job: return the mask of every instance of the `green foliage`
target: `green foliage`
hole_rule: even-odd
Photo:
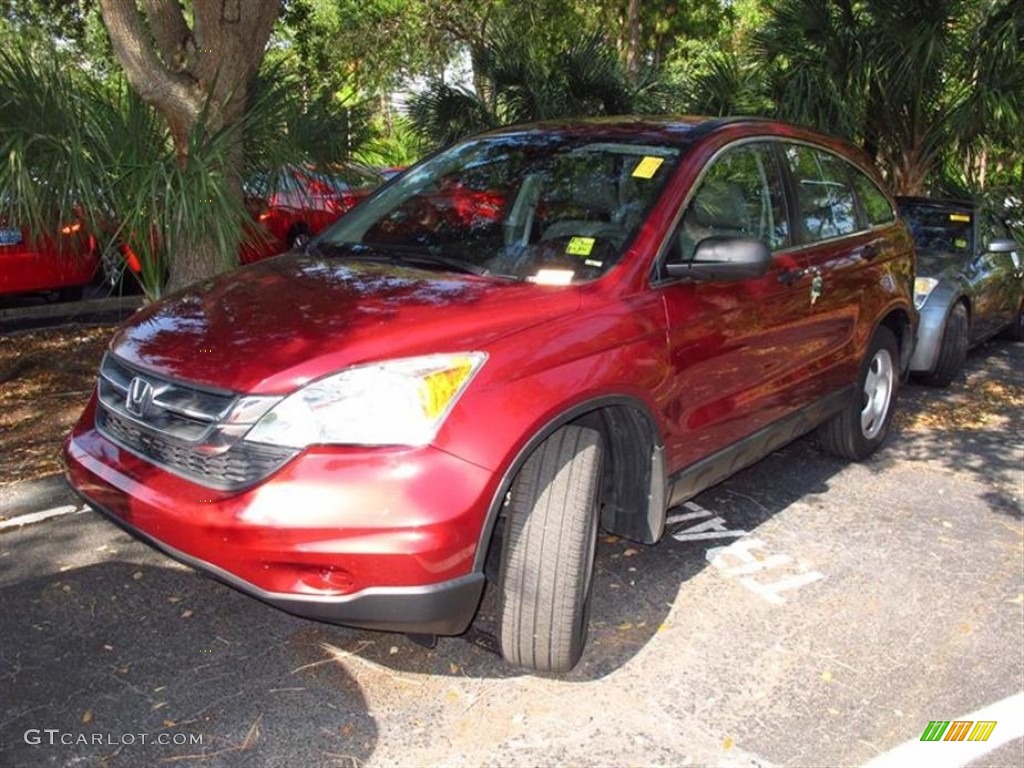
[[[739,115],[769,115],[773,106],[768,94],[768,81],[764,68],[732,51],[722,50],[711,53],[703,60],[700,68],[695,68],[681,84],[682,112],[714,116]]]
[[[289,162],[326,164],[352,158],[374,165],[407,165],[434,147],[474,131],[517,121],[630,112],[775,115],[847,136],[865,147],[898,189],[911,191],[955,184],[1019,199],[1024,183],[1024,17],[1019,0],[922,0],[908,4],[876,0],[692,0],[644,0],[631,27],[627,0],[287,0],[244,124],[246,168],[266,168]],[[207,137],[200,126],[190,142],[211,142],[184,166],[176,165],[166,131],[147,106],[132,100],[119,76],[94,0],[0,0],[0,114],[0,188],[5,212],[24,222],[45,216],[51,226],[85,207],[117,222],[118,236],[176,225],[206,226],[201,210],[172,210],[171,200],[218,200],[218,157],[238,136]],[[391,95],[414,84],[408,120],[395,112]],[[223,198],[206,209],[233,210],[231,227],[245,221],[239,202]],[[472,62],[471,85],[452,80],[449,64]],[[155,276],[163,273],[159,258],[175,235],[169,233],[152,255]]]
[[[457,3],[437,3],[430,0],[293,0],[286,4],[276,35],[278,44],[296,58],[303,80],[313,90],[337,91],[340,83],[354,87],[363,93],[385,92],[399,87],[406,79],[441,70],[456,53],[458,39],[455,30],[461,30],[482,4],[474,0]]]
[[[898,192],[921,192],[941,167],[945,156],[991,150],[993,141],[1019,146],[1024,105],[1024,50],[1022,30],[1024,14],[1015,0],[923,0],[913,3],[891,3],[886,0],[785,0],[772,6],[767,25],[754,38],[754,51],[771,66],[772,95],[778,115],[857,140],[879,162]]]
[[[408,166],[419,160],[429,150],[415,131],[409,119],[402,116],[390,116],[390,120],[383,117],[376,118],[373,124],[372,137],[355,153],[355,159],[362,164],[372,167]]]
[[[475,46],[472,53],[476,91],[435,80],[410,101],[409,115],[415,128],[429,142],[442,146],[470,133],[505,124],[577,116],[630,113],[644,88],[632,86],[620,61],[598,32],[583,36],[560,52],[542,46],[509,23],[494,26],[488,39]]]
[[[74,218],[80,206],[97,209],[104,178],[100,167],[104,160],[104,147],[98,143],[94,119],[97,115],[96,104],[105,96],[102,89],[80,78],[75,70],[56,57],[40,58],[29,53],[26,48],[0,51],[0,164],[0,205],[5,216],[26,226],[33,232],[55,232],[63,224]]]
[[[324,90],[311,94],[305,89],[300,71],[291,59],[280,59],[275,63],[265,65],[253,83],[245,128],[246,164],[248,168],[268,168],[294,162],[307,162],[322,165],[344,162],[371,138],[372,107],[365,101],[353,96],[345,98],[338,94]]]
[[[45,56],[29,48],[0,52],[0,157],[0,215],[37,233],[55,232],[63,223],[79,217],[98,238],[103,251],[115,257],[125,243],[141,258],[143,287],[152,298],[161,295],[170,253],[182,252],[201,240],[214,243],[225,269],[237,263],[236,247],[240,237],[254,232],[242,199],[232,192],[230,158],[245,137],[245,174],[292,163],[345,161],[367,136],[366,117],[356,109],[341,108],[329,98],[303,103],[296,78],[283,69],[267,71],[259,78],[240,127],[212,131],[204,115],[189,134],[187,152],[177,153],[165,122],[121,80],[102,84],[70,66],[58,55]]]

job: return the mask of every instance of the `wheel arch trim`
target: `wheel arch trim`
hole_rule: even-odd
[[[516,476],[531,454],[548,438],[562,427],[591,414],[598,414],[605,409],[618,407],[633,411],[643,418],[649,428],[652,439],[650,463],[650,484],[652,489],[660,489],[660,499],[658,493],[652,493],[649,501],[647,525],[660,531],[664,526],[668,476],[664,456],[664,441],[648,406],[638,398],[622,395],[604,395],[573,404],[541,425],[523,445],[502,472],[500,481],[489,504],[479,538],[473,565],[474,572],[483,570],[502,506]],[[592,425],[603,437],[607,437],[607,429]],[[602,514],[602,523],[607,525],[608,521]],[[606,458],[611,453],[606,445]]]

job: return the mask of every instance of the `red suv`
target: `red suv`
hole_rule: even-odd
[[[815,427],[825,449],[853,460],[869,456],[885,438],[914,334],[912,242],[887,193],[854,148],[816,133],[771,121],[622,118],[511,127],[471,138],[433,156],[378,191],[298,253],[264,261],[149,306],[117,333],[102,363],[98,387],[64,449],[70,481],[88,502],[163,551],[285,611],[338,624],[429,635],[462,633],[471,623],[488,580],[500,594],[500,643],[506,659],[537,670],[568,670],[584,650],[597,527],[640,542],[655,543],[665,530],[666,510]],[[484,200],[486,215],[449,215],[449,196]]]

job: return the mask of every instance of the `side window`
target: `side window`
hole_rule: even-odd
[[[805,239],[812,242],[838,237],[855,232],[858,228],[854,191],[849,184],[845,161],[827,152],[800,145],[788,145],[785,151],[797,189],[798,226],[802,229]]]
[[[855,191],[870,226],[876,226],[891,223],[895,218],[895,212],[889,200],[883,192],[878,188],[873,180],[856,168],[850,167],[850,175]]]
[[[714,160],[691,199],[681,220],[677,237],[680,258],[684,261],[691,259],[697,244],[706,237],[723,236],[761,239],[772,251],[788,247],[791,243],[781,175],[770,144],[747,144],[726,151]]]

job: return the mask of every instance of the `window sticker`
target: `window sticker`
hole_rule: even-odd
[[[550,269],[540,269],[529,281],[542,285],[569,285],[576,273],[572,270]]]
[[[584,261],[584,265],[587,266],[599,268],[603,266],[603,262],[591,259],[587,259]]]
[[[965,249],[967,246],[967,240],[963,238],[958,238],[954,240],[954,246],[959,249]]]
[[[569,241],[566,247],[566,253],[572,255],[584,257],[589,256],[593,249],[595,242],[595,238],[589,237],[573,236]]]
[[[971,219],[970,215],[957,213],[952,213],[948,216],[950,221],[959,222],[971,222]]]
[[[633,178],[651,179],[664,162],[664,158],[653,156],[645,156],[637,165],[632,173]]]

